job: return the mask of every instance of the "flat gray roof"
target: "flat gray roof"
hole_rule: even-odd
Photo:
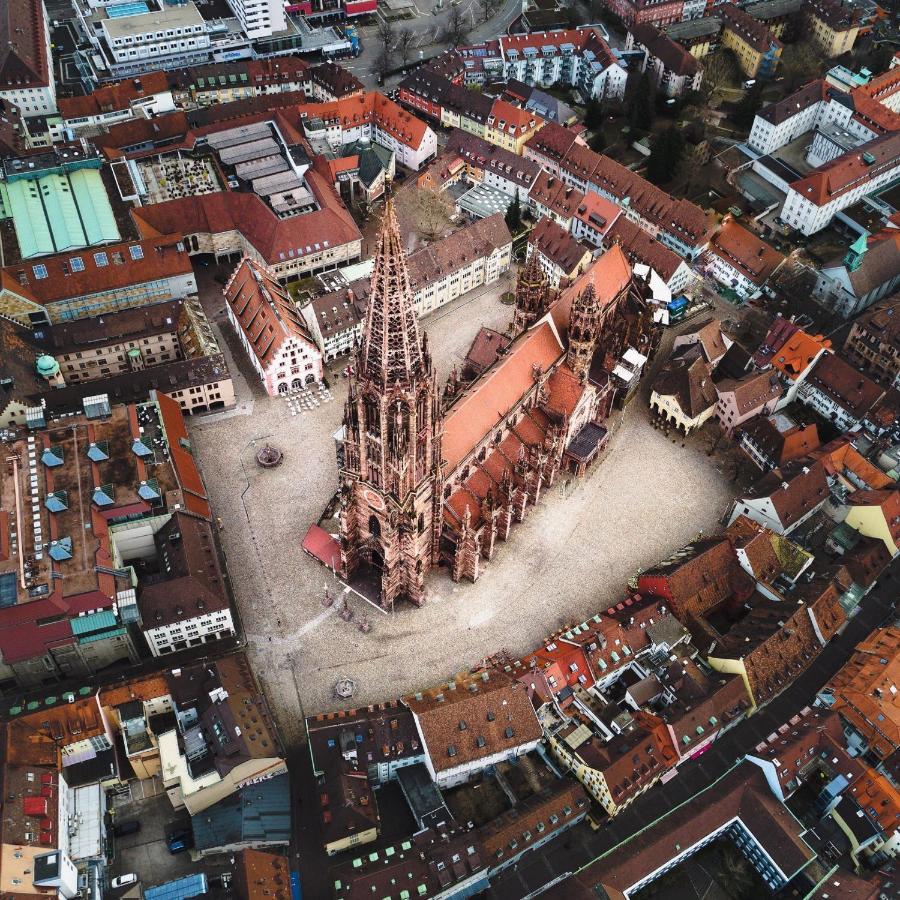
[[[159,31],[203,25],[204,21],[201,15],[192,2],[182,6],[171,6],[159,11],[115,18],[107,18],[103,20],[103,27],[111,39],[129,37]]]

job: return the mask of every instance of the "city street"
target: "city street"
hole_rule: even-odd
[[[757,744],[804,707],[812,704],[816,693],[846,661],[857,644],[876,627],[894,619],[900,569],[895,561],[872,593],[863,600],[859,612],[802,675],[792,685],[755,715],[740,723],[718,740],[699,758],[680,765],[677,776],[665,784],[658,783],[596,833],[585,826],[579,826],[546,845],[541,852],[529,855],[517,867],[494,882],[487,896],[496,900],[516,900],[539,893],[563,874],[573,872],[647,826],[715,781]],[[541,894],[548,898],[566,898],[566,883],[561,883]]]
[[[434,0],[414,0],[414,19],[395,21],[394,34],[403,28],[409,28],[415,36],[410,63],[437,55],[448,47],[443,36],[452,5],[449,1],[440,9],[436,9]],[[506,32],[510,25],[521,13],[522,7],[521,0],[505,0],[495,16],[486,22],[482,21],[481,0],[462,0],[459,4],[465,20],[471,27],[465,39],[467,43],[477,43],[495,38]],[[378,86],[376,60],[381,51],[382,43],[378,27],[370,26],[359,29],[363,52],[356,59],[343,61],[342,65],[358,77],[370,89]],[[388,78],[383,87],[392,87],[403,78],[403,74],[399,73]],[[402,61],[396,51],[392,57],[392,66],[400,66]]]

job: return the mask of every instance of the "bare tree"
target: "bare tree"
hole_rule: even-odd
[[[408,63],[413,49],[415,45],[415,35],[409,27],[405,26],[397,33],[396,44],[396,49],[399,54],[404,68]]]
[[[393,23],[386,19],[380,17],[377,24],[378,34],[383,46],[389,53],[394,48],[395,40],[394,28]]]
[[[383,44],[375,57],[373,70],[378,77],[379,84],[383,84],[391,69],[391,63],[390,52],[386,44]]]
[[[725,49],[719,49],[705,56],[702,61],[703,74],[700,91],[707,103],[711,101],[715,92],[736,78],[737,68],[733,53]]]
[[[445,27],[444,39],[447,44],[454,47],[464,42],[468,33],[469,27],[465,19],[465,14],[460,5],[455,5],[450,7],[448,16]]]
[[[792,45],[786,47],[780,59],[780,73],[784,76],[786,89],[793,90],[815,77],[821,66],[821,55],[811,40],[805,38]]]
[[[496,15],[500,9],[502,4],[502,0],[480,0],[480,4],[483,22],[486,22]]]
[[[436,240],[444,231],[450,223],[454,210],[452,202],[445,194],[432,189],[409,191],[404,193],[403,205],[421,238],[430,242]]]

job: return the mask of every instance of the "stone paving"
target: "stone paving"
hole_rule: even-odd
[[[454,584],[442,570],[431,574],[427,605],[419,610],[402,603],[390,617],[352,593],[347,595],[356,618],[348,624],[321,602],[326,586],[340,597],[344,587],[299,548],[302,537],[336,490],[337,474],[333,434],[339,426],[348,382],[339,376],[331,378],[334,399],[294,416],[284,399],[255,397],[253,415],[191,421],[191,434],[216,511],[224,525],[221,537],[252,658],[286,741],[295,748],[303,738],[303,716],[328,709],[383,700],[431,684],[500,650],[524,654],[560,625],[580,621],[621,596],[628,578],[695,537],[699,530],[714,531],[731,498],[731,488],[713,460],[690,443],[684,448],[651,426],[644,401],[637,397],[625,415],[614,414],[615,433],[603,457],[583,481],[560,482],[513,532],[477,583]],[[499,302],[502,285],[464,297],[424,322],[441,378],[460,361],[481,324],[503,329],[511,318],[511,308]],[[257,448],[269,441],[285,453],[284,463],[275,470],[260,470],[253,459]],[[344,704],[335,698],[334,685],[344,675],[358,684],[354,700]],[[356,624],[363,615],[372,623],[372,632],[364,635]]]

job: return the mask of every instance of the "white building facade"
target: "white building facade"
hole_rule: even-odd
[[[231,610],[227,607],[153,628],[153,622],[145,622],[142,631],[153,656],[158,657],[173,652],[176,643],[184,642],[183,646],[199,646],[209,642],[223,639],[234,635],[235,631]]]

